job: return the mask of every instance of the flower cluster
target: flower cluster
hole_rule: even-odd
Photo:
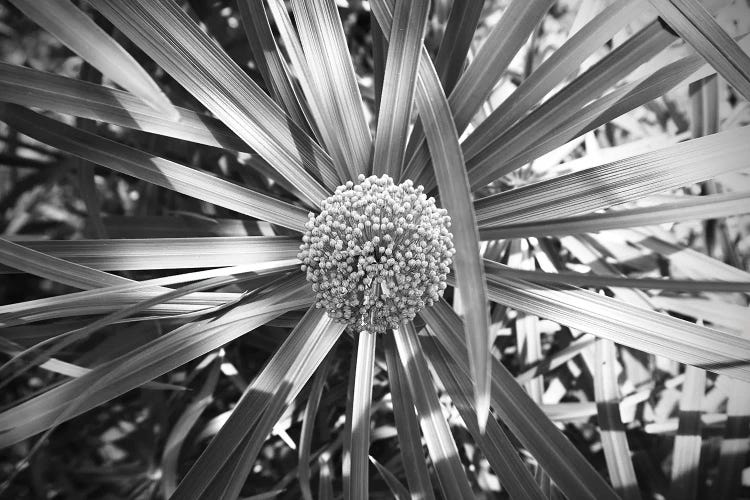
[[[397,186],[388,175],[366,177],[360,175],[357,183],[349,182],[337,188],[334,194],[324,201],[320,215],[310,214],[299,255],[303,269],[317,296],[317,307],[324,307],[331,318],[349,324],[353,329],[378,333],[398,327],[402,321],[412,319],[423,307],[433,304],[442,294],[446,286],[446,278],[455,252],[450,231],[450,218],[445,210],[437,208],[433,198],[427,198],[422,186],[414,187],[410,180]]]

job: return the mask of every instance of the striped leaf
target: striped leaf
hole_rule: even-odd
[[[0,104],[0,118],[16,130],[57,148],[92,162],[163,187],[254,217],[304,232],[307,219],[307,211],[274,198],[218,178],[208,173],[187,167],[64,124],[13,104]]]
[[[316,177],[332,171],[330,157],[303,131],[295,125],[276,103],[262,91],[196,23],[171,0],[121,2],[112,0],[93,0],[89,2],[191,93],[210,111],[257,152],[287,180],[297,188],[308,202],[316,206],[329,195]]]
[[[110,36],[69,0],[12,0],[13,5],[57,38],[102,73],[124,88],[142,99],[171,122],[179,121],[179,113],[146,71]]]

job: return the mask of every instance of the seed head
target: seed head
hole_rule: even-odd
[[[325,200],[319,215],[310,214],[299,257],[317,298],[317,307],[324,307],[331,318],[349,324],[351,328],[377,333],[398,327],[402,321],[412,319],[421,309],[434,303],[446,289],[446,278],[455,252],[449,230],[451,222],[446,210],[437,208],[433,198],[427,198],[422,186],[414,187],[410,180],[397,186],[388,175],[366,177],[360,175],[357,183],[349,182],[337,188],[334,194]]]

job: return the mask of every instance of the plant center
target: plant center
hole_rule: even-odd
[[[449,230],[451,222],[446,210],[436,207],[434,199],[425,196],[422,186],[414,187],[410,180],[398,185],[388,176],[366,178],[360,174],[357,184],[350,181],[336,189],[335,193],[324,201],[320,215],[310,214],[299,257],[316,296],[316,307],[324,307],[331,318],[349,324],[352,329],[378,334],[397,327],[404,321],[412,319],[423,307],[434,304],[446,287],[446,278],[455,252]]]

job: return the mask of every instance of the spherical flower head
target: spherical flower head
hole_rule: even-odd
[[[449,230],[451,222],[446,210],[436,207],[434,199],[425,196],[422,186],[414,187],[411,181],[396,185],[388,175],[366,177],[360,174],[357,184],[350,181],[336,189],[335,193],[324,201],[320,215],[310,214],[299,255],[303,269],[316,294],[316,306],[325,308],[331,318],[346,323],[353,329],[378,333],[398,327],[403,321],[413,319],[422,308],[433,304],[443,293],[452,259],[455,252]]]

